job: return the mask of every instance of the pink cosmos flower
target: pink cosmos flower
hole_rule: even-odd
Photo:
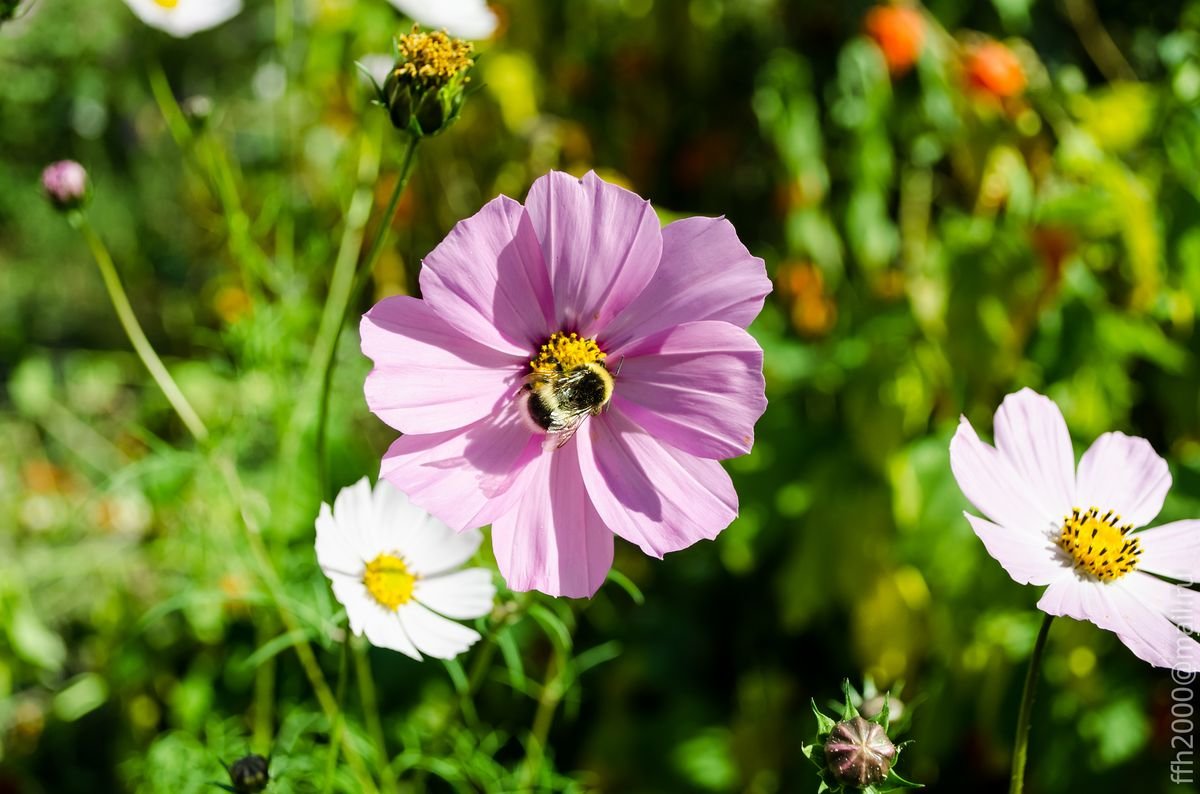
[[[1188,634],[1200,624],[1200,593],[1166,579],[1190,583],[1200,577],[1200,521],[1186,520],[1140,530],[1158,515],[1172,480],[1165,462],[1144,439],[1113,432],[1100,436],[1083,456],[1076,471],[1071,441],[1063,416],[1053,401],[1026,388],[1005,398],[994,419],[995,448],[982,442],[964,417],[950,445],[952,470],[963,493],[989,520],[965,514],[989,553],[1018,583],[1048,586],[1037,605],[1046,613],[1085,620],[1116,634],[1138,657],[1157,667],[1195,670],[1200,662],[1200,644]]]
[[[748,453],[753,443],[754,425],[766,408],[761,349],[745,328],[759,312],[770,287],[762,260],[750,255],[724,218],[688,218],[662,228],[647,201],[590,173],[582,180],[554,171],[534,182],[524,205],[501,195],[456,227],[424,261],[419,281],[424,299],[401,296],[383,300],[364,316],[361,326],[363,352],[376,363],[364,386],[368,405],[382,420],[403,433],[384,456],[381,473],[417,504],[457,530],[491,524],[495,557],[510,588],[577,597],[594,595],[613,563],[614,532],[656,558],[719,534],[737,514],[737,494],[719,460]]]

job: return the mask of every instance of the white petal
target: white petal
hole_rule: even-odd
[[[431,28],[444,29],[452,35],[470,39],[482,39],[492,35],[497,25],[497,19],[484,0],[389,0],[392,5],[410,17],[416,22]]]
[[[330,577],[339,572],[343,574],[353,575],[361,572],[364,562],[359,555],[357,545],[350,540],[348,534],[336,520],[328,505],[322,504],[316,523],[315,549],[318,562],[323,571]]]
[[[483,568],[472,568],[432,578],[418,578],[414,588],[414,598],[426,606],[446,617],[460,619],[471,619],[484,616],[491,611],[496,590],[491,571]]]
[[[1061,520],[1075,504],[1075,458],[1068,429],[1059,408],[1052,400],[1026,388],[1005,398],[994,417],[994,434],[997,448],[1030,489],[1042,510]]]
[[[1022,584],[1045,585],[1061,577],[1072,565],[1057,546],[1049,532],[1042,535],[1031,532],[1021,532],[997,525],[984,519],[965,513],[974,531],[983,542],[990,556],[997,560],[1015,581]]]
[[[411,601],[398,610],[398,615],[407,635],[421,652],[434,658],[451,659],[463,652],[481,638],[475,630],[440,616],[415,601]]]
[[[341,489],[334,501],[332,513],[334,521],[340,534],[356,551],[360,559],[365,562],[374,559],[380,552],[388,550],[376,542],[373,531],[374,521],[374,511],[371,486],[369,480],[365,477],[354,484]]]
[[[373,604],[366,616],[365,625],[365,633],[368,640],[373,646],[394,650],[419,661],[423,659],[399,619],[399,612],[390,611],[377,604]],[[401,610],[412,606],[411,602]]]
[[[1098,507],[1102,512],[1113,510],[1121,516],[1122,521],[1137,527],[1146,525],[1158,514],[1171,484],[1171,477],[1166,463],[1145,439],[1114,432],[1101,435],[1081,458],[1077,479],[1078,508]]]
[[[950,446],[950,458],[952,471],[960,488],[969,501],[991,521],[1012,530],[1042,535],[1061,522],[1068,510],[1052,510],[1044,506],[1035,491],[1014,469],[1006,457],[993,447],[981,441],[968,420],[963,416]]]
[[[1137,598],[1128,585],[1130,577],[1106,583],[1072,571],[1050,585],[1037,606],[1048,614],[1060,615],[1088,621],[1115,634],[1135,655],[1154,666],[1167,668],[1179,666],[1192,657],[1196,643],[1162,615]]]
[[[1139,570],[1189,582],[1200,580],[1200,520],[1183,520],[1140,531],[1132,535],[1141,541],[1143,552],[1138,562]]]
[[[405,494],[385,480],[380,480],[375,489],[376,501],[372,532],[376,542],[384,549],[399,552],[413,573],[423,577],[434,576],[460,566],[473,556],[482,542],[482,533],[477,529],[470,529],[460,533],[452,530],[445,524],[411,503]]]
[[[1200,593],[1178,584],[1170,583],[1149,574],[1135,571],[1120,580],[1124,588],[1149,607],[1189,632],[1200,629]]]
[[[369,616],[380,607],[367,592],[361,581],[340,575],[330,576],[332,588],[335,598],[346,610],[348,621],[352,632],[357,635],[363,635]]]
[[[242,8],[242,0],[180,0],[172,7],[163,6],[154,0],[125,0],[130,9],[146,24],[164,31],[173,36],[183,38],[218,25],[238,14]]]

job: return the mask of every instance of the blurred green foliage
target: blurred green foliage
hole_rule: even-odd
[[[869,4],[757,0],[501,0],[502,30],[481,48],[478,91],[453,129],[427,143],[373,282],[373,297],[414,290],[420,260],[451,227],[499,192],[518,197],[546,169],[600,170],[675,214],[727,214],[777,285],[754,331],[765,349],[770,402],[753,455],[732,462],[742,515],[719,539],[656,562],[618,544],[619,577],[587,604],[508,596],[481,627],[497,639],[449,666],[370,652],[394,774],[440,791],[513,790],[539,704],[562,702],[539,783],[545,790],[771,792],[816,790],[800,744],[814,732],[809,700],[828,702],[844,677],[903,687],[909,713],[904,775],[937,791],[1004,790],[1020,680],[1037,630],[1036,591],[1015,585],[971,533],[946,455],[960,412],[984,429],[1003,394],[1029,384],[1057,400],[1081,446],[1108,428],[1143,434],[1171,461],[1175,482],[1163,518],[1200,515],[1200,376],[1194,355],[1200,284],[1200,2],[930,0],[922,55],[910,73],[891,76],[882,52],[860,32]],[[341,667],[341,615],[313,558],[312,395],[303,391],[329,278],[347,224],[372,233],[394,180],[401,146],[353,63],[387,51],[403,19],[382,0],[252,0],[233,22],[181,42],[141,26],[119,0],[42,0],[0,30],[0,792],[202,792],[225,780],[221,765],[251,751],[272,755],[273,791],[321,791],[338,730],[374,770],[381,766],[356,684],[343,693],[341,726],[323,714],[291,648],[305,637],[331,681]],[[1109,633],[1064,619],[1052,630],[1029,773],[1038,791],[1170,791],[1170,677],[1139,662]],[[37,196],[40,167],[64,156],[85,162],[94,180],[93,219],[113,251],[143,325],[217,438],[210,449],[194,445],[125,342],[82,240]],[[341,337],[329,442],[337,485],[374,473],[391,433],[366,412],[360,389],[367,367],[352,332]],[[968,88],[961,53],[988,36],[1004,41],[1021,62],[1027,89],[1001,100]],[[212,98],[213,118],[193,136],[169,128],[151,90]],[[258,526],[283,587],[272,594],[246,535],[245,522]],[[221,470],[236,459],[246,497],[237,503]],[[339,764],[330,781],[335,790],[359,791],[352,772]],[[462,696],[473,669],[485,672],[475,700]]]

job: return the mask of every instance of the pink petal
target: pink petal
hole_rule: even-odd
[[[752,256],[738,238],[733,226],[723,218],[692,217],[673,222],[662,229],[663,250],[658,269],[646,288],[602,333],[603,344],[620,347],[639,337],[682,323],[717,319],[744,328],[759,314],[772,287],[762,259]]]
[[[630,420],[617,408],[604,415],[590,419],[575,437],[584,482],[593,505],[606,524],[619,536],[639,546],[645,554],[661,558],[663,554],[685,548],[702,539],[713,539],[737,516],[738,498],[729,476],[717,461],[699,458],[661,443]]]
[[[1188,582],[1200,580],[1200,520],[1183,520],[1138,532],[1134,536],[1141,540],[1143,552],[1138,562],[1138,568],[1148,572]]]
[[[1008,459],[993,447],[981,441],[967,419],[963,416],[950,446],[951,469],[961,490],[970,502],[990,520],[1010,530],[1034,534],[1040,537],[1063,520],[1063,514],[1046,509],[1035,496],[1031,488],[1013,468]]]
[[[470,338],[511,355],[526,359],[553,333],[554,309],[549,277],[532,223],[520,204],[502,195],[488,203],[475,215],[458,223],[450,233],[424,260],[420,275],[422,297],[445,321]]]
[[[614,398],[625,413],[651,435],[686,452],[706,458],[728,458],[748,453],[753,445],[754,427],[767,405],[762,367],[763,353],[757,342],[744,330],[728,323],[710,321],[682,324],[640,340],[609,357],[610,367],[619,368]]]
[[[478,344],[451,327],[425,303],[407,295],[383,299],[362,318],[361,331],[363,353],[375,362],[375,368],[368,376],[364,388],[369,409],[395,429],[408,433],[432,433],[463,427],[495,412],[502,401],[516,393],[525,361]]]
[[[590,171],[582,180],[560,172],[550,172],[533,183],[524,205],[537,234],[550,276],[557,313],[557,330],[575,331],[590,338],[635,299],[656,272],[663,247],[659,223],[649,203],[631,192],[604,181]]]
[[[532,434],[513,408],[465,429],[432,434],[403,436],[395,441],[384,456],[381,468],[381,476],[406,493],[414,503],[454,529],[460,531],[485,525],[510,507],[521,494],[512,488],[523,468],[540,449],[543,436]]]
[[[993,559],[997,560],[1015,581],[1022,584],[1045,585],[1059,578],[1072,566],[1058,548],[1049,533],[1040,536],[1036,533],[1017,531],[998,525],[965,512],[967,519]]]
[[[997,448],[1027,485],[1042,510],[1061,521],[1076,506],[1075,499],[1075,460],[1070,435],[1060,410],[1052,400],[1026,388],[1006,397],[995,414],[994,433]]]
[[[1095,506],[1103,512],[1113,510],[1121,516],[1122,521],[1137,527],[1146,525],[1158,515],[1171,484],[1171,476],[1165,462],[1145,439],[1128,436],[1118,431],[1101,435],[1081,458],[1077,478],[1079,507],[1085,509]]]
[[[597,514],[583,487],[576,455],[566,447],[541,454],[523,473],[522,478],[538,485],[524,489],[524,496],[513,510],[493,521],[493,547],[500,571],[510,589],[517,591],[537,590],[553,596],[591,597],[604,582],[613,560],[613,535]]]

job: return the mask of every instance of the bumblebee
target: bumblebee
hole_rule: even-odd
[[[609,406],[614,391],[615,377],[603,363],[604,356],[592,340],[581,339],[575,334],[555,334],[531,363],[532,372],[527,376],[523,389],[527,394],[527,410],[532,422],[547,433],[559,436],[558,447],[565,445],[588,416],[601,414]]]

